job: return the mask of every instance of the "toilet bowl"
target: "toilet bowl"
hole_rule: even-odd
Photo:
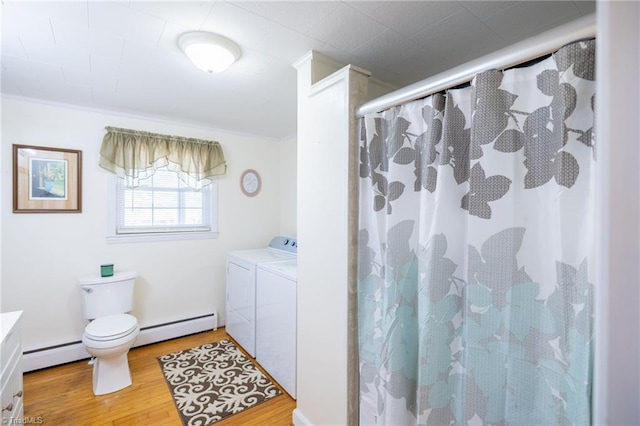
[[[101,395],[117,391],[131,385],[132,381],[127,356],[128,352],[135,342],[140,330],[136,317],[128,314],[117,314],[97,318],[89,323],[86,327],[82,337],[82,341],[88,353],[94,358],[93,377],[93,391],[95,395]]]
[[[83,305],[83,317],[90,321],[86,326],[82,336],[82,341],[87,351],[93,358],[93,390],[95,395],[101,395],[117,391],[132,384],[132,380],[127,357],[129,349],[133,346],[140,331],[137,318],[129,313],[133,307],[133,295],[134,283],[137,276],[136,272],[117,272],[108,277],[96,276],[83,277],[79,279]]]

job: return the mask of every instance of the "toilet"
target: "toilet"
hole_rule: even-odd
[[[108,277],[93,276],[80,278],[79,283],[81,288],[84,318],[90,320],[83,333],[82,341],[88,353],[93,357],[93,391],[96,396],[111,393],[122,389],[132,384],[127,355],[129,350],[133,345],[140,331],[137,318],[129,313],[133,307],[133,290],[137,272],[117,272],[113,275]]]

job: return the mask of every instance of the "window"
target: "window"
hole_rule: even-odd
[[[113,233],[109,238],[110,242],[121,241],[145,241],[163,239],[215,238],[217,235],[215,223],[215,201],[217,194],[217,185],[215,181],[197,192],[186,186],[177,173],[164,169],[157,170],[153,175],[139,181],[139,186],[133,189],[126,187],[124,178],[115,178],[115,219],[112,224]]]

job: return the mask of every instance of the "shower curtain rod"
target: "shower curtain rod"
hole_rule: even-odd
[[[552,52],[571,42],[581,39],[594,37],[596,33],[596,23],[595,14],[591,14],[557,27],[535,36],[443,72],[404,87],[363,104],[357,109],[356,114],[359,119],[369,113],[382,111],[438,92],[471,81],[477,73],[491,69],[505,69],[531,60]]]

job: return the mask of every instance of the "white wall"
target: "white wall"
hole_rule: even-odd
[[[598,2],[597,15],[598,30],[597,71],[597,147],[600,173],[598,179],[602,217],[598,222],[601,240],[599,257],[602,271],[596,286],[596,351],[594,403],[594,425],[640,425],[640,187],[640,86],[638,79],[640,72],[640,2]]]
[[[297,407],[293,414],[293,424],[337,425],[352,424],[357,417],[350,374],[356,369],[354,353],[349,353],[349,343],[355,344],[349,326],[353,326],[356,313],[350,303],[355,285],[355,263],[357,224],[357,173],[353,166],[357,160],[355,109],[362,101],[367,90],[368,72],[349,66],[342,69],[316,83],[315,79],[329,69],[322,56],[319,61],[312,53],[297,63],[298,77],[298,225],[301,244],[298,257],[298,278]]]
[[[81,300],[77,280],[80,276],[97,274],[100,263],[113,262],[116,270],[134,270],[138,272],[134,313],[143,327],[207,314],[217,309],[224,324],[225,276],[225,253],[230,250],[267,246],[272,236],[281,233],[281,199],[295,207],[295,195],[290,195],[291,185],[281,189],[281,168],[295,168],[295,153],[282,153],[292,142],[288,141],[281,151],[280,141],[276,140],[104,112],[75,109],[65,106],[31,102],[23,99],[2,98],[1,159],[2,163],[2,240],[1,311],[24,310],[23,346],[26,351],[80,340],[85,323],[81,316]],[[116,244],[106,244],[109,173],[98,167],[99,150],[106,125],[220,141],[229,165],[227,175],[219,181],[219,239]],[[12,214],[12,147],[13,143],[83,150],[83,211],[79,214]],[[239,176],[246,167],[256,169],[262,175],[263,185],[260,195],[252,198],[242,195],[239,186]],[[286,232],[295,233],[289,222]]]
[[[0,312],[4,312],[2,309],[2,250],[2,246],[1,241],[3,240],[2,235],[2,226],[1,226],[4,209],[3,210],[5,196],[0,196]],[[2,149],[0,149],[0,168],[3,164],[3,158],[4,158]],[[0,5],[0,22],[2,22],[3,7]],[[0,101],[0,117],[2,117],[2,104]],[[4,180],[4,176],[0,181],[1,182]],[[2,190],[0,187],[0,194]]]
[[[284,139],[280,143],[280,148],[279,152],[280,158],[280,201],[281,205],[280,214],[280,232],[282,235],[296,237],[297,235],[297,137],[294,135]]]

